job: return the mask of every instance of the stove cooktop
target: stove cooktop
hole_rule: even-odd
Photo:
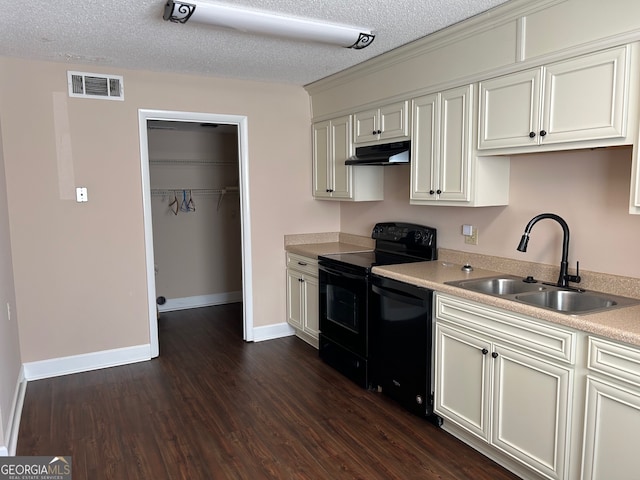
[[[322,255],[319,260],[325,259],[325,263],[337,263],[369,271],[374,266],[391,265],[396,264],[426,261],[426,259],[407,255],[399,255],[386,252],[372,251],[358,252]]]

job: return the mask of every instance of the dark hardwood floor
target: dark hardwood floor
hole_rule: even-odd
[[[160,357],[152,361],[30,382],[27,387],[18,441],[17,455],[73,455],[73,480],[132,479],[445,479],[504,480],[518,478],[421,418],[411,415],[381,394],[363,390],[320,361],[316,350],[294,337],[256,343],[242,342],[241,303],[164,314],[159,321]]]

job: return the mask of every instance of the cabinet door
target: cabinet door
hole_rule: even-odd
[[[287,269],[287,319],[289,324],[298,329],[303,329],[302,306],[302,292],[303,286],[302,279],[302,275],[294,270]]]
[[[304,320],[303,328],[305,332],[317,339],[319,336],[319,285],[317,277],[305,275],[304,278]]]
[[[489,434],[491,371],[490,343],[480,337],[473,336],[437,322],[436,326],[434,408],[435,412],[443,418],[452,422],[488,442]]]
[[[405,101],[385,106],[379,109],[379,117],[381,133],[379,137],[381,139],[405,138],[409,136],[408,119],[408,101]]]
[[[351,130],[352,126],[351,121],[351,116],[344,116],[331,121],[330,134],[331,156],[333,171],[333,183],[331,195],[332,198],[343,198],[347,199],[352,197],[351,179],[352,171],[352,167],[345,165],[345,161],[351,156],[352,152]]]
[[[436,182],[438,175],[437,167],[439,154],[440,123],[439,94],[433,94],[414,99],[412,103],[412,134],[411,157],[411,188],[410,199],[415,200],[436,200]]]
[[[470,201],[470,174],[471,134],[472,96],[472,85],[449,90],[441,93],[441,113],[440,132],[438,188],[441,192],[438,196],[439,200],[456,201]]]
[[[539,115],[541,96],[541,69],[537,68],[480,82],[479,87],[479,95],[478,150],[538,145],[540,119]]]
[[[507,454],[542,473],[549,478],[564,478],[569,426],[569,388],[572,383],[572,370],[560,366],[506,347],[494,346],[494,367],[493,416],[491,432],[491,443]]]
[[[587,384],[586,417],[581,480],[602,480],[607,479],[628,480],[637,479],[640,471],[640,456],[637,449],[640,444],[640,394],[636,388],[619,386],[613,382],[606,382],[588,375]]]
[[[626,133],[626,104],[627,46],[605,51],[554,64],[545,68],[545,84],[542,127],[548,134],[540,140],[543,144],[624,137]]]
[[[379,120],[379,108],[369,110],[360,112],[354,115],[354,134],[353,139],[354,143],[361,143],[375,141],[379,138],[378,130],[380,129]]]
[[[313,197],[331,197],[332,180],[330,170],[331,144],[330,146],[331,128],[331,122],[325,121],[314,124],[312,129],[313,137]]]

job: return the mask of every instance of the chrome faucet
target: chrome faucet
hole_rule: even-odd
[[[569,282],[579,283],[581,279],[579,275],[579,262],[577,265],[576,275],[568,275],[568,258],[569,236],[569,229],[567,223],[558,215],[550,213],[542,213],[532,218],[527,225],[517,248],[517,251],[526,252],[529,239],[529,235],[534,225],[539,221],[543,219],[551,219],[557,221],[561,226],[563,230],[563,239],[562,254],[559,277],[557,282],[557,286],[565,288],[569,287]]]

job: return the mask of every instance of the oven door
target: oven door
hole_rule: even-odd
[[[335,264],[328,265],[320,259],[319,266],[319,314],[320,332],[327,339],[366,359],[367,355],[367,278],[364,272],[360,273],[354,272]]]

